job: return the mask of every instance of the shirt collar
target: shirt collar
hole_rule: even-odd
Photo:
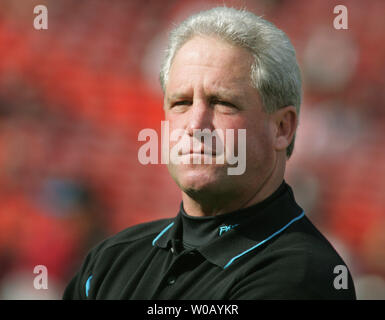
[[[303,210],[298,205],[295,200],[291,187],[284,181],[278,189],[270,196],[261,202],[246,208],[241,209],[236,211],[237,214],[224,214],[231,218],[225,221],[227,225],[237,225],[208,243],[196,249],[208,260],[223,268],[227,268],[243,255],[261,246],[277,235],[290,225],[304,216]],[[172,246],[176,252],[181,251],[182,231],[182,223],[181,218],[183,207],[183,203],[181,203],[181,208],[178,214],[171,223],[167,226],[158,234],[158,238],[154,245],[163,248],[168,248]],[[237,220],[237,215],[242,218]]]

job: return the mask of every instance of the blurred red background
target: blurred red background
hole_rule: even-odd
[[[330,0],[298,1],[184,1],[166,0],[137,1],[54,0],[48,1],[1,0],[0,5],[0,299],[60,299],[64,287],[78,268],[88,250],[102,239],[134,224],[176,215],[180,201],[180,193],[163,165],[141,165],[138,160],[138,132],[145,128],[154,128],[159,132],[162,118],[162,95],[158,81],[158,73],[169,29],[192,13],[219,5],[244,7],[272,22],[287,33],[296,49],[303,76],[303,100],[295,150],[288,164],[286,180],[293,186],[297,199],[313,222],[323,231],[351,268],[357,288],[358,297],[364,299],[385,299],[385,84],[384,2],[380,0],[339,2]],[[49,273],[49,290],[33,289],[33,267],[45,264]],[[48,30],[33,29],[33,7],[42,3],[48,7]],[[336,30],[333,26],[333,7],[342,3],[348,8],[348,30]]]

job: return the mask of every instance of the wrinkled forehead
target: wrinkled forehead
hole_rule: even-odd
[[[199,64],[214,67],[227,69],[229,71],[235,69],[241,69],[247,73],[250,71],[254,59],[250,51],[245,48],[232,44],[222,39],[212,36],[194,36],[182,45],[176,52],[171,64],[170,69],[172,69],[175,65],[187,63],[192,64]]]
[[[215,88],[223,94],[236,95],[242,87],[251,85],[251,69],[253,62],[253,58],[249,51],[243,48],[232,45],[222,40],[210,37],[201,37],[199,36],[187,41],[177,52],[174,58],[170,69],[166,91],[177,91],[176,95],[187,90],[197,82],[204,82],[205,86]]]

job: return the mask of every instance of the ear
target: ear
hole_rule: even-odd
[[[296,110],[294,106],[287,106],[278,110],[272,114],[273,119],[275,126],[276,131],[274,142],[274,146],[276,151],[281,151],[285,150],[291,143],[295,133],[297,126],[298,122],[298,118]]]

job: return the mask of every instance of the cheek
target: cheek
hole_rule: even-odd
[[[246,152],[248,161],[251,161],[252,163],[261,165],[272,160],[274,153],[272,134],[267,121],[260,121],[248,126],[247,133],[247,142],[246,144],[247,148]]]
[[[169,138],[168,142],[170,146],[171,147],[178,143],[180,139],[180,135],[184,132],[183,120],[181,117],[181,115],[169,114],[166,113],[165,118],[166,123],[167,121],[168,133],[168,138]],[[172,134],[174,137],[174,139],[171,139]]]
[[[167,122],[170,129],[171,130],[175,129],[180,121],[178,121],[177,117],[174,115],[170,113],[166,113],[165,116],[165,121]]]
[[[246,154],[247,159],[255,160],[266,155],[271,148],[272,150],[272,142],[271,135],[269,130],[268,123],[265,118],[256,120],[257,115],[253,114],[251,115],[245,115],[238,117],[224,118],[218,119],[215,123],[215,129],[221,129],[224,133],[228,129],[233,129],[234,140],[234,148],[238,154]],[[246,142],[244,145],[239,139],[243,136],[239,133],[239,129],[246,129]],[[247,150],[242,150],[243,147]]]

